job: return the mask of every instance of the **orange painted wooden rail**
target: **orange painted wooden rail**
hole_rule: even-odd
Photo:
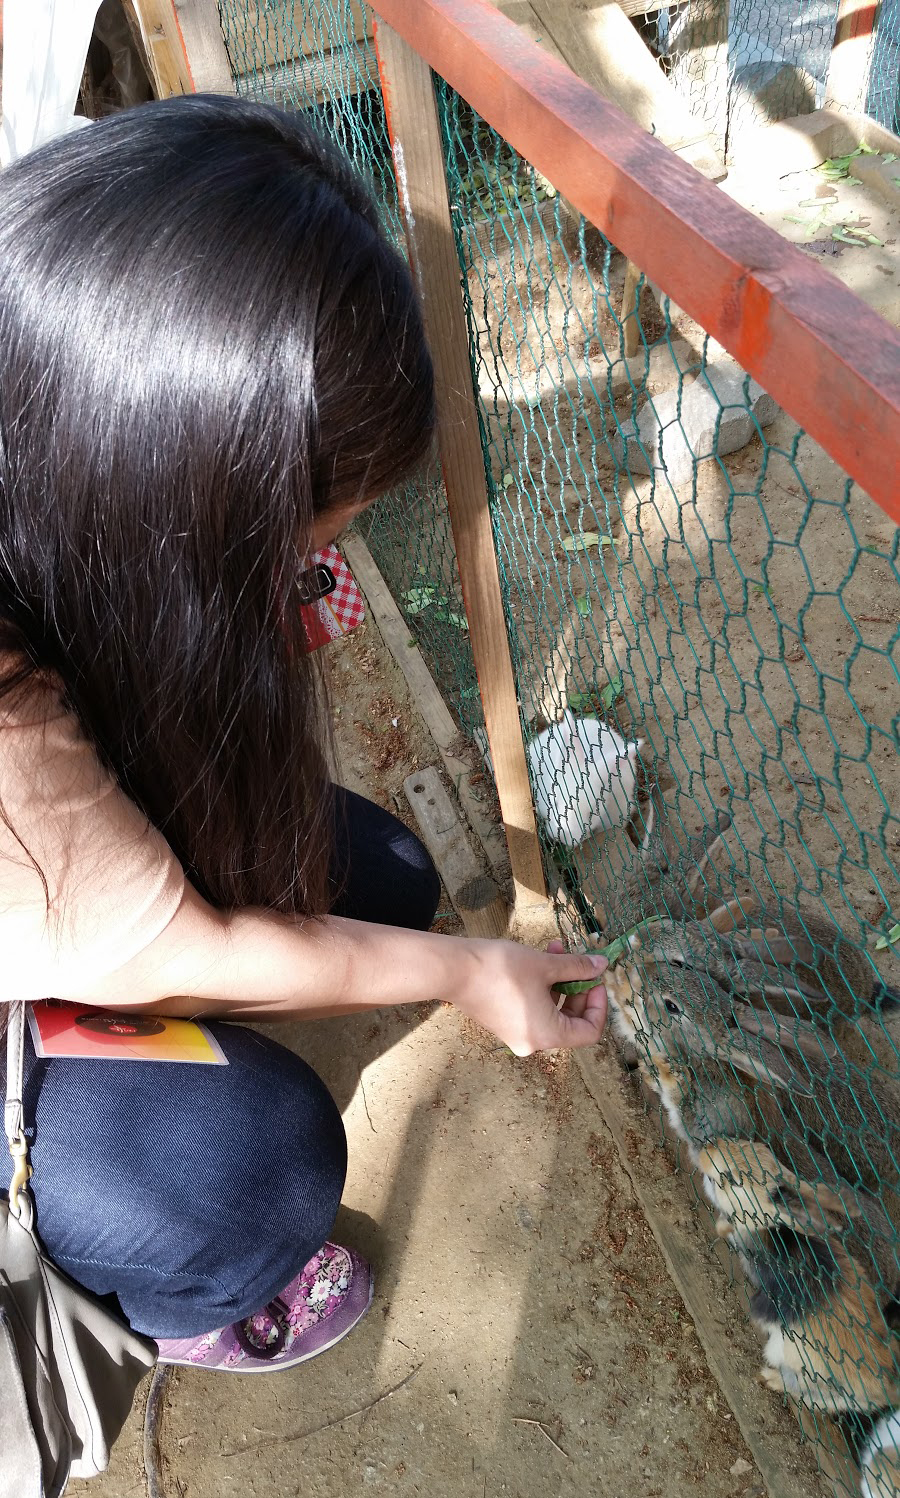
[[[895,520],[900,521],[900,334],[832,275],[720,191],[524,35],[487,0],[369,0],[377,17],[381,17],[629,258],[737,358],[740,363]]]

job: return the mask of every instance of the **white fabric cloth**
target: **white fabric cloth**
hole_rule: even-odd
[[[0,132],[0,165],[5,165],[46,141],[89,122],[74,115],[84,65],[100,0],[3,0],[2,128]]]

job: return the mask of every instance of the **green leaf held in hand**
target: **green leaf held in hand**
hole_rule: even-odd
[[[653,916],[641,921],[605,946],[595,949],[595,953],[606,957],[610,966],[614,966],[631,948],[631,938],[644,929],[656,923],[661,917]],[[567,996],[588,991],[603,982],[603,975],[599,974],[595,979],[569,981],[553,985],[551,992]]]

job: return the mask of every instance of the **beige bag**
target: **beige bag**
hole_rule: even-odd
[[[43,1253],[35,1231],[33,1201],[25,1183],[30,1176],[22,1102],[25,1004],[9,1005],[5,1129],[15,1167],[8,1202],[0,1199],[0,1498],[59,1498],[70,1477],[89,1478],[106,1469],[111,1448],[130,1412],[138,1383],[156,1361],[156,1344],[140,1336],[56,1268]]]

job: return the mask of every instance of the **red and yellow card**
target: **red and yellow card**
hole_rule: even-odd
[[[75,1057],[97,1059],[120,1059],[132,1061],[185,1062],[226,1066],[229,1062],[208,1028],[194,1021],[130,1011],[115,1012],[81,1004],[72,1004],[54,1000],[44,1000],[29,1007],[28,1018],[36,1055],[47,1058]]]

